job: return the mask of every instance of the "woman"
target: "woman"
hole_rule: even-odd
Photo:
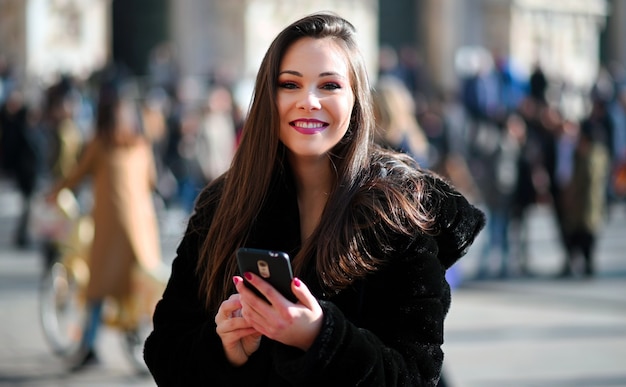
[[[138,264],[148,270],[154,270],[161,261],[157,219],[152,197],[156,176],[151,144],[139,130],[137,110],[126,88],[117,82],[108,82],[102,86],[99,95],[96,132],[94,137],[87,145],[79,162],[66,178],[57,184],[50,195],[51,201],[62,188],[74,188],[87,176],[92,176],[94,203],[92,215],[95,228],[89,262],[90,278],[87,289],[88,320],[83,335],[80,351],[70,361],[74,371],[95,360],[94,345],[101,318],[103,298],[111,296],[122,302],[131,295],[131,270]]]
[[[314,14],[297,21],[278,34],[262,62],[255,86],[255,92],[241,140],[230,170],[208,186],[200,196],[172,267],[172,276],[154,315],[154,329],[145,345],[144,358],[158,385],[273,386],[371,386],[400,385],[435,386],[442,363],[443,320],[449,305],[449,288],[444,278],[445,270],[465,252],[484,223],[484,216],[445,182],[418,168],[409,156],[384,150],[372,144],[374,121],[365,67],[354,40],[354,27],[334,14]],[[246,288],[236,270],[235,250],[242,246],[289,252],[296,276],[291,287],[299,302],[291,303],[260,278],[250,273],[242,273],[269,301],[270,305]]]

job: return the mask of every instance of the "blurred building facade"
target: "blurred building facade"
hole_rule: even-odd
[[[466,46],[481,46],[495,54],[513,59],[522,73],[528,73],[535,62],[540,62],[547,74],[580,89],[588,89],[595,78],[602,59],[626,63],[626,0],[399,0],[389,1],[365,0],[228,0],[0,0],[0,54],[9,58],[20,78],[48,79],[60,72],[68,72],[82,76],[112,60],[126,63],[136,75],[147,74],[154,48],[166,42],[172,51],[182,77],[203,77],[213,74],[233,79],[252,78],[270,41],[281,28],[298,17],[317,10],[330,9],[346,16],[356,25],[371,73],[376,75],[378,44],[387,44],[396,48],[413,47],[420,55],[431,83],[438,90],[455,90],[459,79],[453,60],[459,49]]]
[[[455,54],[467,47],[479,47],[490,53],[496,61],[507,60],[521,78],[527,78],[536,64],[540,65],[547,77],[557,84],[561,106],[569,116],[579,117],[584,114],[585,106],[583,95],[589,91],[596,79],[602,60],[614,60],[626,65],[626,2],[619,0],[555,0],[551,1],[535,0],[399,0],[412,5],[408,14],[396,9],[395,24],[382,25],[380,30],[406,24],[415,19],[413,36],[401,37],[390,32],[380,35],[392,40],[387,42],[397,47],[407,43],[415,45],[422,54],[428,70],[441,91],[453,91],[458,88],[459,74],[455,64]]]
[[[540,62],[548,74],[564,78],[581,86],[597,73],[600,57],[600,35],[605,26],[610,7],[608,0],[555,0],[551,1],[535,0],[427,0],[417,2],[421,27],[416,32],[416,44],[421,47],[435,78],[445,87],[454,87],[455,71],[451,59],[455,51],[464,46],[482,46],[497,56],[513,57],[521,71],[528,73],[535,62]]]
[[[181,78],[219,76],[234,80],[248,79],[254,77],[263,55],[275,35],[285,26],[299,17],[318,10],[331,10],[348,16],[359,31],[359,38],[369,67],[376,67],[378,32],[378,0],[320,0],[313,3],[305,0],[97,0],[0,0],[0,55],[7,58],[13,69],[14,76],[26,84],[37,87],[50,82],[59,74],[68,73],[83,78],[112,61],[123,64],[134,74],[140,77],[148,74],[158,49],[161,54],[167,49],[176,63],[177,70]]]
[[[58,72],[65,72],[83,76],[104,64],[109,54],[110,0],[100,0],[75,1],[67,0],[0,0],[0,52],[12,65],[16,77],[23,79],[36,77],[48,82]]]

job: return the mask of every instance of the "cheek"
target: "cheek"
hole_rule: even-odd
[[[344,114],[346,126],[348,126],[352,119],[352,115],[354,114],[354,100],[349,100],[341,107],[342,113],[343,116]]]
[[[289,110],[293,108],[296,102],[295,97],[291,95],[284,93],[278,93],[276,100],[276,104],[278,113],[280,118],[285,117]]]

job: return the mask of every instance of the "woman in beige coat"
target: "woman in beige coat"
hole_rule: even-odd
[[[92,214],[95,227],[89,262],[90,278],[87,290],[88,312],[87,322],[78,356],[72,360],[72,368],[76,370],[96,359],[93,349],[98,328],[100,323],[103,299],[110,296],[122,301],[131,294],[131,274],[136,264],[148,270],[156,269],[161,259],[157,219],[152,196],[156,180],[156,173],[151,144],[142,133],[137,115],[138,111],[132,99],[125,95],[123,87],[113,81],[101,87],[98,104],[96,132],[94,138],[87,144],[79,162],[66,178],[57,184],[50,196],[54,196],[63,188],[73,188],[89,175],[92,180],[94,203]]]

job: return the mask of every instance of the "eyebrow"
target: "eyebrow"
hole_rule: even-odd
[[[330,71],[326,72],[323,72],[318,75],[320,77],[333,76],[337,76],[344,79],[346,78],[342,75],[336,72]],[[288,74],[300,77],[303,77],[303,74],[297,71],[293,70],[284,70],[279,73],[279,76],[283,74]]]

